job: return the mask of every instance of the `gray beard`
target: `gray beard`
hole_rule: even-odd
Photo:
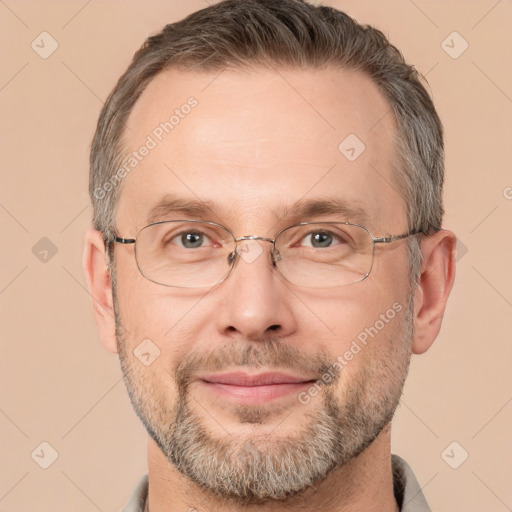
[[[392,418],[383,413],[378,423],[373,423],[371,432],[362,424],[356,426],[355,417],[346,410],[341,410],[331,392],[326,391],[323,400],[323,408],[308,415],[308,425],[294,437],[284,438],[269,434],[252,435],[246,439],[238,439],[227,435],[221,439],[212,437],[201,423],[201,419],[189,409],[186,401],[179,403],[176,409],[175,423],[168,439],[154,438],[163,452],[179,471],[200,486],[224,498],[228,498],[242,504],[257,504],[272,500],[283,500],[290,496],[300,493],[318,481],[324,479],[333,469],[344,464],[360,453],[372,442]],[[346,431],[346,414],[350,417],[351,431]]]
[[[399,401],[408,370],[413,332],[411,299],[402,322],[396,318],[395,339],[380,339],[387,334],[382,333],[370,343],[390,343],[391,347],[383,359],[366,364],[355,374],[357,381],[349,383],[343,391],[343,400],[337,399],[335,391],[340,375],[322,389],[315,399],[315,409],[306,413],[299,429],[284,436],[278,433],[279,426],[286,423],[286,418],[268,434],[249,434],[243,437],[229,434],[215,435],[206,428],[200,415],[191,408],[195,399],[190,393],[191,376],[198,369],[219,370],[230,364],[254,368],[279,366],[289,368],[314,369],[320,377],[331,363],[324,354],[315,357],[307,356],[275,339],[259,344],[244,342],[227,344],[210,355],[190,355],[178,365],[174,374],[177,392],[177,400],[174,406],[169,405],[169,389],[152,385],[144,378],[140,364],[127,350],[120,323],[116,314],[119,354],[126,386],[134,408],[149,434],[169,461],[185,476],[202,488],[218,496],[242,505],[281,501],[304,492],[312,485],[324,479],[335,469],[342,466],[363,452],[376,438],[391,420]],[[284,410],[255,406],[240,406],[232,409],[240,423],[263,424]]]

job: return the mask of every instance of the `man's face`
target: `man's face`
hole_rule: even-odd
[[[285,280],[271,263],[270,244],[262,241],[259,257],[240,259],[227,279],[214,287],[189,289],[161,286],[144,278],[137,268],[133,245],[116,245],[116,310],[119,352],[128,390],[137,412],[163,453],[184,475],[219,494],[255,501],[299,492],[362,452],[390,421],[399,398],[409,362],[412,341],[410,289],[406,241],[377,246],[371,275],[365,280],[345,287],[301,288]],[[388,103],[366,75],[337,70],[272,71],[260,70],[215,73],[165,71],[149,84],[130,116],[124,139],[129,152],[139,149],[151,136],[157,143],[123,181],[116,219],[118,235],[129,238],[152,221],[185,219],[211,221],[227,226],[236,236],[255,235],[273,238],[279,230],[301,221],[345,221],[364,225],[377,237],[407,231],[405,208],[392,175],[394,123]],[[293,207],[300,201],[341,201],[347,210],[298,218]],[[148,214],[165,198],[207,205],[205,212],[159,210],[155,219]],[[157,139],[154,131],[192,96],[198,101],[170,132]],[[247,386],[241,381],[222,384],[222,379],[256,377],[271,372],[285,375],[288,383]],[[136,357],[138,345],[143,344],[160,355],[148,366]],[[354,160],[363,146],[338,145],[352,133],[365,144],[365,150]]]

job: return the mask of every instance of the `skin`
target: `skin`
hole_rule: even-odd
[[[167,70],[151,81],[130,115],[124,142],[131,151],[139,147],[154,128],[193,95],[199,105],[123,180],[116,218],[118,235],[132,238],[147,224],[146,213],[168,192],[187,199],[215,202],[208,220],[227,225],[236,236],[253,234],[272,237],[291,220],[271,213],[276,206],[288,206],[302,199],[331,198],[357,202],[368,217],[364,225],[377,237],[407,232],[405,200],[391,187],[393,166],[392,139],[395,127],[388,103],[370,79],[363,74],[326,68],[319,70],[226,70],[220,74]],[[265,244],[263,254],[250,264],[240,260],[228,279],[210,290],[165,287],[146,280],[137,269],[133,246],[116,246],[118,314],[122,324],[124,352],[138,379],[170,406],[175,405],[176,386],[171,373],[187,357],[242,343],[259,347],[265,340],[274,339],[312,357],[322,353],[334,362],[365,327],[370,326],[397,301],[405,310],[346,366],[331,392],[341,404],[346,398],[346,390],[362,379],[364,369],[390,359],[398,342],[406,355],[424,353],[436,339],[454,278],[455,235],[446,229],[422,240],[423,258],[420,283],[413,290],[413,339],[400,335],[411,290],[408,273],[406,241],[377,247],[371,276],[359,283],[341,288],[307,289],[288,284],[270,264]],[[362,453],[289,501],[246,506],[247,511],[320,510],[331,512],[398,510],[393,494],[390,455],[390,423]],[[190,387],[192,410],[212,436],[221,437],[227,430],[234,440],[264,435],[276,442],[299,433],[309,415],[322,407],[320,397],[303,406],[294,396],[282,397],[267,407],[265,420],[259,424],[241,422],[231,403],[194,382]],[[237,504],[214,496],[178,472],[151,438],[148,442],[149,506],[151,512],[168,510],[239,511]],[[100,233],[92,229],[86,234],[84,265],[102,344],[109,352],[118,353],[111,278]],[[147,337],[160,348],[160,358],[146,368],[133,357],[133,350]],[[338,150],[339,143],[352,132],[367,146],[365,152],[351,163]],[[357,222],[359,218],[333,215],[299,220],[335,220]],[[374,386],[395,387],[398,376],[389,375]],[[228,366],[225,371],[241,369]]]

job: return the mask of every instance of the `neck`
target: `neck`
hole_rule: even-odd
[[[398,507],[394,497],[390,447],[390,426],[388,425],[371,445],[361,454],[347,464],[331,472],[328,477],[312,486],[299,495],[290,497],[284,501],[253,505],[246,505],[242,508],[247,512],[311,512],[321,510],[325,512],[398,512]],[[197,485],[184,476],[169,462],[153,440],[149,438],[148,451],[149,491],[146,512],[162,512],[170,510],[199,510],[203,512],[236,512],[240,510],[240,504],[217,496]]]

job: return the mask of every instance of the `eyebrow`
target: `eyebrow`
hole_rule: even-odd
[[[215,210],[215,205],[209,201],[199,200],[193,200],[180,198],[171,194],[167,194],[154,206],[150,209],[146,217],[146,221],[150,224],[162,220],[167,216],[176,213],[180,213],[192,217],[196,217],[200,218],[213,213]]]
[[[333,198],[319,198],[317,199],[302,199],[289,206],[283,205],[270,209],[274,216],[281,220],[285,219],[291,222],[301,222],[310,220],[316,217],[323,217],[331,215],[337,215],[343,218],[339,220],[361,223],[368,223],[369,215],[363,204],[358,201]],[[181,198],[172,194],[167,194],[147,212],[146,221],[149,224],[163,220],[170,215],[181,214],[202,220],[212,220],[212,215],[218,220],[223,209],[213,201]]]
[[[310,219],[321,216],[336,215],[343,217],[343,221],[349,221],[361,223],[366,223],[369,219],[368,212],[360,202],[354,200],[328,198],[322,199],[300,200],[290,207],[281,209],[281,217],[290,217],[295,220],[304,219]]]

